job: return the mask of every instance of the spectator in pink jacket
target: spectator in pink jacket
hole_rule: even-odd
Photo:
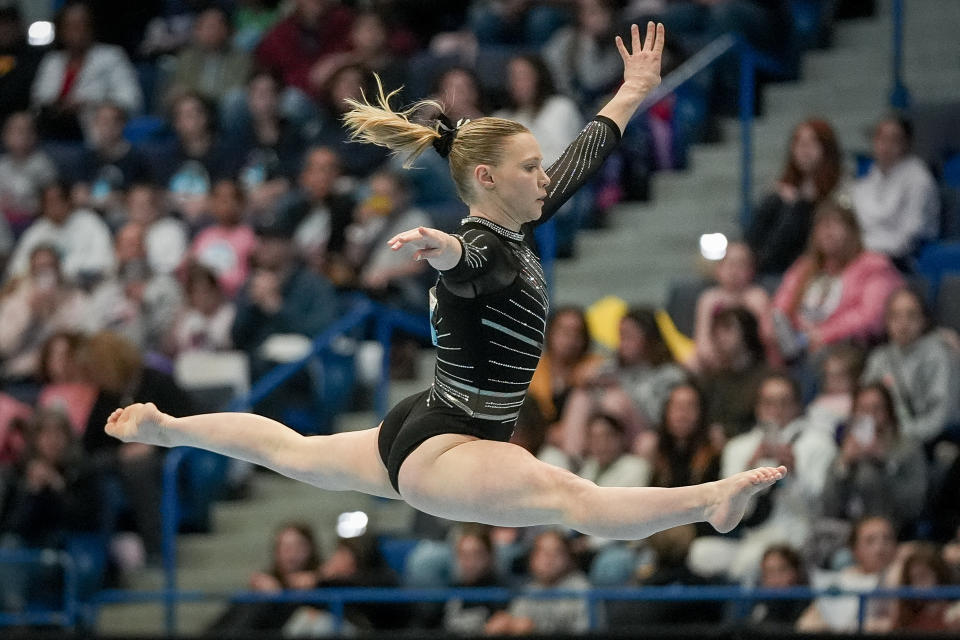
[[[834,202],[826,202],[820,206],[815,216],[807,251],[788,269],[774,299],[774,320],[781,349],[785,358],[793,360],[805,351],[813,353],[827,345],[843,341],[867,342],[883,334],[885,301],[892,291],[903,284],[903,279],[886,256],[864,249],[859,225],[854,210]]]

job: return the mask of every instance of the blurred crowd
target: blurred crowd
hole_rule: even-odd
[[[17,3],[0,4],[0,267],[0,548],[84,548],[102,553],[107,579],[121,585],[123,573],[158,563],[162,451],[107,439],[101,427],[114,407],[146,400],[173,414],[220,410],[275,365],[300,358],[358,294],[419,314],[425,309],[430,269],[386,247],[385,239],[420,224],[452,231],[465,214],[443,160],[428,153],[411,172],[379,147],[350,144],[339,119],[350,100],[376,92],[375,72],[386,89],[402,88],[393,105],[436,97],[451,120],[497,114],[529,126],[550,164],[619,84],[623,67],[612,38],[633,21],[661,20],[669,33],[664,75],[721,33],[734,32],[781,63],[785,80],[795,76],[804,46],[787,0],[505,0],[493,2],[278,0],[150,0],[135,14],[113,0],[66,1],[54,17],[56,40],[47,47],[31,42]],[[940,171],[913,152],[914,123],[899,114],[877,115],[869,157],[855,173],[827,118],[799,122],[787,144],[782,174],[756,206],[750,224],[678,312],[637,305],[595,322],[582,308],[558,307],[549,319],[545,350],[514,438],[534,454],[604,486],[676,486],[715,480],[759,464],[786,464],[790,476],[755,503],[742,526],[722,537],[703,527],[683,527],[631,544],[551,530],[492,529],[419,518],[412,534],[420,539],[401,567],[387,565],[374,539],[344,539],[324,558],[305,524],[288,522],[277,531],[269,570],[251,577],[250,589],[267,592],[338,585],[523,586],[532,590],[636,584],[840,585],[865,591],[879,586],[951,584],[960,579],[960,370],[960,320],[930,311],[936,294],[916,270],[917,251],[943,235]],[[726,59],[634,121],[601,173],[556,215],[557,255],[575,258],[577,230],[604,224],[605,211],[622,200],[648,199],[651,173],[684,168],[687,146],[710,135],[711,121],[736,107],[737,67]],[[411,625],[467,633],[546,633],[587,629],[584,601],[518,598],[508,604],[461,602],[411,608],[347,607],[348,623],[359,629]],[[328,431],[337,412],[360,404],[352,355],[331,354],[254,409],[310,433]],[[814,602],[772,601],[756,605],[749,618],[756,624],[839,631],[856,625],[856,606],[837,598]],[[286,627],[304,633],[329,631],[330,618],[301,605],[235,604],[214,624],[218,630]],[[192,499],[180,530],[207,531],[210,501],[243,494],[250,470],[236,466],[187,470]],[[958,628],[960,609],[946,601],[875,602],[868,617],[872,630]],[[0,564],[0,607],[13,611],[54,594],[61,578]],[[602,620],[611,629],[666,622],[677,616],[674,604],[611,605]],[[409,374],[419,338],[400,335],[391,365],[395,376]],[[698,609],[702,623],[723,620],[720,605]],[[617,337],[605,347],[594,341],[599,321]],[[360,326],[351,338],[372,340],[372,328]],[[815,45],[830,39],[827,19]]]

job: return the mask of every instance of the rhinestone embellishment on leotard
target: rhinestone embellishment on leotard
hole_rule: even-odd
[[[496,223],[488,219],[477,216],[469,216],[462,219],[460,224],[465,224],[471,222],[475,222],[487,227],[499,234],[507,238],[518,242],[522,242],[524,238],[524,234],[507,229]]]

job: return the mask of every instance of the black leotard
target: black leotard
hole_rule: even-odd
[[[397,478],[402,461],[423,441],[441,433],[459,433],[503,441],[509,439],[542,350],[548,306],[545,278],[532,244],[533,227],[546,221],[596,172],[621,138],[616,123],[601,115],[589,122],[556,162],[545,171],[550,178],[541,218],[515,233],[481,217],[465,217],[457,233],[463,249],[458,265],[441,273],[436,286],[431,291],[431,322],[437,354],[434,381],[430,389],[401,401],[384,419],[379,438],[379,451],[393,485],[399,492]]]

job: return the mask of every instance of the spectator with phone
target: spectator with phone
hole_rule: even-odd
[[[869,515],[885,515],[902,526],[919,516],[925,502],[928,477],[926,458],[919,444],[901,435],[891,394],[883,384],[875,383],[861,388],[855,395],[853,415],[843,438],[839,455],[829,469],[823,495],[823,514],[828,517],[853,520]]]
[[[869,356],[863,378],[866,383],[880,382],[887,388],[893,398],[896,418],[903,436],[921,442],[929,442],[936,439],[947,426],[957,421],[960,410],[960,360],[941,332],[931,329],[930,314],[919,294],[905,287],[893,292],[887,300],[885,317],[888,342],[875,348]]]
[[[691,550],[691,566],[702,575],[726,573],[728,577],[739,581],[751,578],[760,565],[763,553],[770,544],[787,543],[797,547],[803,545],[817,518],[829,468],[836,454],[835,442],[820,429],[814,427],[801,414],[799,386],[788,374],[775,372],[764,376],[758,388],[755,405],[756,427],[730,440],[724,448],[721,458],[721,477],[728,477],[756,465],[785,465],[790,471],[790,479],[772,491],[757,498],[741,526],[744,535],[739,539],[704,536],[696,540]]]

